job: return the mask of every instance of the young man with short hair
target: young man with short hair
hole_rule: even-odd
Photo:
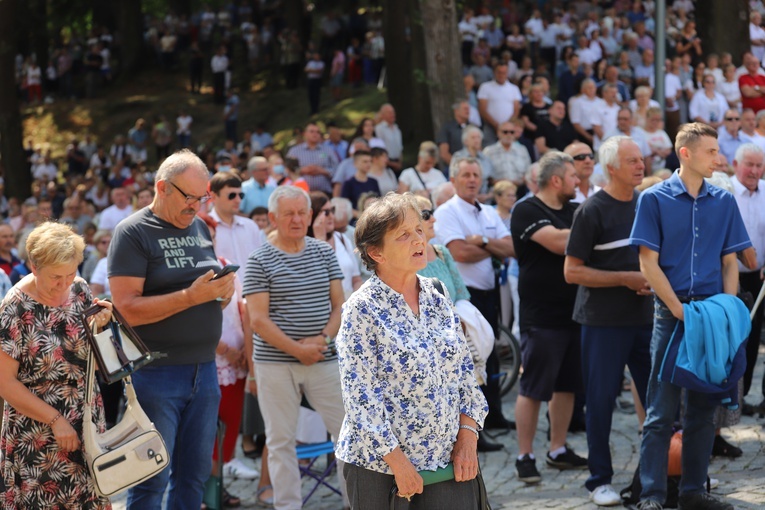
[[[354,215],[356,215],[360,205],[359,200],[362,195],[371,192],[381,194],[377,179],[370,179],[368,175],[371,165],[371,152],[363,150],[361,151],[356,151],[353,156],[353,161],[357,173],[343,184],[342,189],[341,196],[348,199],[352,202],[354,209]]]
[[[638,510],[661,510],[667,494],[667,472],[669,444],[680,401],[681,388],[671,382],[658,380],[662,361],[678,321],[684,321],[683,303],[704,299],[721,293],[737,295],[739,274],[736,253],[752,246],[733,195],[704,181],[713,174],[719,151],[716,129],[702,123],[691,123],[683,126],[676,136],[675,147],[681,166],[669,179],[644,191],[639,198],[630,243],[639,249],[641,271],[655,293],[654,325],[651,346],[652,367],[646,397],[647,403],[640,459],[641,500],[638,505]],[[683,477],[680,485],[679,508],[699,510],[732,510],[734,506],[710,496],[705,490],[706,477],[715,434],[713,416],[719,404],[708,394],[687,390],[684,416],[682,468]]]

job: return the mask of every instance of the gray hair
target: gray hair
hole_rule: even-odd
[[[417,216],[421,218],[420,208],[412,193],[398,194],[391,192],[376,201],[363,211],[356,224],[354,235],[355,244],[360,257],[367,269],[371,271],[376,271],[377,263],[369,253],[371,249],[381,249],[383,246],[385,234],[401,225],[405,218],[407,210],[413,211]]]
[[[477,164],[483,176],[483,171],[482,166],[480,162],[477,158],[471,157],[458,157],[452,159],[449,169],[449,174],[450,178],[455,178],[459,175],[460,165],[464,163],[469,164]]]
[[[449,180],[439,185],[432,191],[431,196],[433,204],[436,208],[441,204],[442,204],[447,200],[443,200],[443,198],[448,192],[453,196],[455,192],[453,184]]]
[[[350,221],[352,217],[353,211],[353,207],[351,202],[349,199],[341,197],[336,197],[331,199],[332,205],[336,208],[335,213],[335,218],[338,219],[342,218],[346,221]]]
[[[605,170],[608,165],[618,170],[620,164],[618,152],[622,142],[630,141],[634,142],[631,137],[625,136],[611,136],[602,142],[598,151],[598,161]]]
[[[749,154],[760,155],[765,155],[765,151],[758,145],[752,142],[748,142],[739,146],[736,151],[733,159],[737,162],[741,162],[744,157]]]
[[[456,110],[460,108],[463,105],[461,104],[470,103],[466,100],[460,100],[452,104],[452,110]]]
[[[278,186],[271,194],[268,201],[268,209],[269,213],[276,214],[278,209],[278,201],[283,198],[290,199],[301,197],[305,199],[309,210],[311,210],[311,200],[309,195],[300,187],[286,185],[288,186]]]
[[[483,139],[483,132],[478,127],[471,125],[467,125],[462,131],[461,140],[464,146],[468,136],[473,132],[477,132],[481,135],[481,139]]]
[[[569,155],[561,151],[553,150],[548,152],[539,160],[538,185],[540,189],[546,188],[554,175],[562,176],[565,170],[567,164],[574,164],[573,158]]]
[[[250,158],[247,164],[247,171],[252,171],[256,169],[259,164],[268,164],[268,160],[262,156],[255,156]]]
[[[183,173],[190,168],[197,169],[201,176],[202,174],[206,180],[209,176],[209,172],[205,164],[198,156],[188,149],[182,149],[167,157],[160,166],[155,175],[155,183],[161,181],[166,181]]]
[[[760,121],[764,116],[765,118],[765,110],[761,110],[756,113],[756,125],[758,125],[759,127]]]

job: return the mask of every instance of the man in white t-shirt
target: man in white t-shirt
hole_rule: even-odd
[[[479,111],[484,123],[484,144],[491,144],[497,141],[496,130],[500,124],[511,119],[520,112],[522,96],[519,88],[508,81],[508,65],[499,63],[494,69],[494,80],[485,83],[480,86],[478,92]]]
[[[50,151],[47,151],[43,159],[34,167],[33,176],[36,180],[50,181],[55,179],[58,173],[58,167],[52,160]]]
[[[592,146],[594,138],[593,120],[598,112],[603,101],[596,96],[596,83],[591,79],[584,79],[580,88],[581,95],[570,100],[570,106],[569,117],[577,133],[580,140]]]
[[[602,95],[602,100],[599,104],[594,117],[592,120],[594,135],[593,149],[597,151],[606,133],[616,129],[617,121],[617,116],[621,106],[617,101],[618,87],[612,84],[607,84],[603,86]]]
[[[181,110],[176,120],[177,129],[176,132],[178,138],[178,142],[181,148],[186,148],[190,147],[191,139],[191,126],[193,122],[193,118],[185,110]]]
[[[114,230],[118,223],[129,216],[133,213],[133,209],[130,203],[130,198],[127,189],[120,187],[111,190],[111,197],[112,205],[102,211],[99,220],[99,230]]]
[[[752,11],[750,14],[750,19],[749,30],[751,45],[751,51],[760,62],[765,58],[765,30],[761,26],[762,17],[760,13],[756,11]]]

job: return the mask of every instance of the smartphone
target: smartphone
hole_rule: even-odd
[[[232,265],[227,265],[219,272],[212,278],[212,280],[216,280],[230,273],[236,272],[240,267],[241,266],[230,264]]]

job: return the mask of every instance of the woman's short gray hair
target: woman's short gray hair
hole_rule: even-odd
[[[83,238],[74,231],[70,226],[52,221],[47,221],[36,227],[28,236],[26,240],[26,248],[29,261],[37,268],[50,267],[65,264],[74,263],[78,265],[83,261],[85,245]]]
[[[335,216],[336,220],[340,220],[342,218],[346,221],[350,221],[352,218],[353,210],[353,206],[350,200],[346,198],[340,197],[336,197],[331,199],[332,205],[336,208],[335,212]]]
[[[159,181],[166,181],[183,173],[189,168],[193,168],[198,169],[199,173],[208,179],[209,173],[205,164],[198,156],[188,149],[182,149],[167,157],[160,166],[156,173],[155,179],[155,183]]]
[[[482,140],[483,138],[483,133],[480,128],[477,127],[472,125],[467,125],[462,131],[461,140],[464,146],[469,135],[474,132],[478,132],[480,135]]]
[[[404,220],[407,210],[411,209],[420,218],[420,209],[412,193],[399,194],[391,192],[372,204],[362,213],[357,222],[354,235],[356,247],[363,262],[369,271],[376,271],[377,263],[369,254],[370,248],[382,249],[385,235],[390,231],[400,226]]]
[[[537,180],[540,189],[545,189],[550,182],[553,175],[563,176],[567,164],[574,164],[573,158],[569,155],[561,151],[553,150],[547,152],[539,161],[539,168]]]
[[[764,155],[765,151],[758,145],[752,142],[748,142],[739,146],[736,151],[734,157],[734,161],[740,163],[746,155],[751,154]]]
[[[603,141],[598,151],[598,160],[606,173],[606,166],[610,166],[616,169],[619,169],[620,164],[618,152],[622,142],[629,141],[634,142],[631,137],[625,136],[613,136]]]
[[[309,210],[311,210],[311,200],[309,195],[302,189],[295,186],[286,185],[277,187],[271,194],[268,201],[268,209],[269,213],[277,214],[278,208],[278,201],[283,198],[290,199],[301,197],[305,199]]]

